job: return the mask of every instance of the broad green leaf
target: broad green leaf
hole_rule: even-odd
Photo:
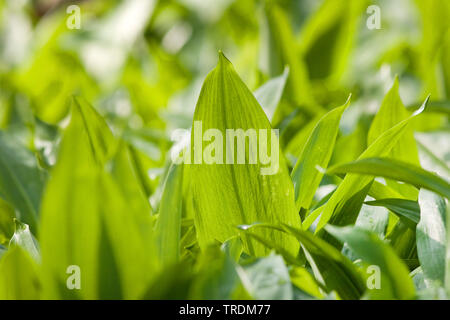
[[[1,258],[0,263],[0,300],[20,300],[39,299],[40,295],[40,284],[38,276],[38,268],[33,260],[24,249],[18,246],[14,246],[7,251]]]
[[[359,299],[363,293],[365,289],[363,281],[356,268],[344,255],[334,247],[318,237],[309,232],[287,226],[285,226],[286,230],[297,238],[300,242],[305,251],[306,257],[314,272],[316,279],[324,284],[330,291],[335,290],[342,299]]]
[[[58,160],[52,172],[52,177],[47,187],[42,209],[42,227],[45,231],[41,236],[42,256],[44,271],[45,297],[83,298],[87,299],[98,298],[114,299],[123,298],[136,298],[140,296],[153,276],[158,260],[152,241],[152,225],[149,207],[142,204],[142,194],[130,195],[122,190],[134,177],[129,162],[123,161],[124,151],[119,149],[119,153],[107,167],[112,169],[113,175],[105,171],[106,161],[112,158],[116,142],[106,123],[96,111],[86,103],[76,99],[74,103],[71,122],[65,132],[61,145]],[[67,274],[69,266],[78,266],[81,273],[81,290],[69,290],[66,286]],[[127,181],[113,172],[119,167],[130,173]],[[102,201],[103,197],[109,201]]]
[[[271,120],[280,101],[285,87],[286,81],[289,75],[289,69],[290,68],[286,67],[281,75],[277,77],[270,79],[255,91],[254,92],[255,97],[263,109],[267,116],[269,120]]]
[[[380,108],[376,114],[368,133],[368,145],[372,143],[384,132],[405,119],[408,118],[408,113],[400,98],[399,91],[399,84],[398,77],[395,77],[394,84],[385,96],[383,100]],[[388,156],[395,159],[408,162],[415,165],[419,165],[419,158],[417,146],[411,127],[407,127],[401,138],[400,138],[397,143],[387,155]],[[395,182],[387,181],[388,185],[402,193],[409,194],[412,200],[416,200],[417,194],[418,194],[417,190],[408,190],[409,186],[399,185]]]
[[[21,221],[29,225],[33,233],[37,234],[38,230],[38,215],[41,199],[42,192],[46,179],[46,174],[38,166],[37,161],[34,155],[11,136],[0,131],[0,196],[19,211]]]
[[[177,165],[173,164],[170,169],[165,181],[163,193],[159,208],[159,215],[156,228],[156,236],[160,258],[162,263],[166,265],[168,264],[177,262],[180,255],[180,243],[181,223],[182,205],[183,165]]]
[[[332,217],[347,214],[341,210],[346,201],[366,187],[373,179],[373,177],[362,177],[359,175],[352,175],[350,174],[345,177],[336,190],[330,199],[318,213],[322,213],[316,232],[324,227]],[[358,159],[363,159],[375,156],[383,156],[389,153],[391,149],[397,142],[406,128],[408,123],[413,118],[408,118],[386,131],[363,152]],[[330,173],[333,172],[329,170]]]
[[[325,230],[335,237],[343,243],[346,243],[353,252],[364,261],[379,268],[382,274],[379,292],[375,289],[369,291],[375,298],[388,299],[412,299],[415,295],[414,285],[409,275],[408,269],[398,257],[389,245],[385,244],[378,236],[366,230],[355,227],[344,227],[340,228],[328,225]]]
[[[374,118],[368,133],[368,145],[372,144],[378,137],[386,131],[402,121],[408,118],[409,115],[399,96],[399,84],[398,77],[395,77],[394,84],[385,96],[379,109]],[[406,128],[404,133],[398,141],[397,145],[394,146],[389,154],[392,157],[396,159],[410,162],[417,165],[419,162],[417,146],[411,128]]]
[[[258,222],[274,224],[284,223],[296,227],[300,227],[300,219],[295,209],[294,192],[284,159],[279,149],[278,140],[266,116],[254,97],[239,77],[230,62],[220,52],[218,65],[206,78],[195,110],[193,127],[191,135],[191,152],[192,164],[189,170],[191,182],[195,222],[200,247],[204,247],[209,243],[216,240],[223,242],[238,233],[236,226],[243,224],[252,224]],[[295,255],[299,248],[297,241],[281,232],[259,229],[260,235],[283,247]],[[269,252],[264,246],[250,239],[244,239],[244,251],[253,255],[265,255]],[[239,164],[236,155],[236,142],[239,138],[245,144],[245,164]],[[214,129],[214,140],[206,146],[201,145],[203,134],[209,129]],[[274,161],[270,161],[274,168],[264,164],[261,157],[266,141],[269,145],[266,151]],[[238,138],[227,135],[226,130],[239,130],[244,133]],[[215,158],[209,163],[198,163],[211,154],[213,147]],[[254,139],[244,137],[246,133],[252,134],[250,129],[257,131]],[[250,164],[249,158],[257,159],[256,164]],[[260,146],[258,156],[253,148]],[[235,156],[229,154],[224,157],[231,150]],[[231,161],[235,164],[226,164]],[[197,130],[200,122],[201,128]]]
[[[420,221],[417,226],[416,236],[418,256],[423,270],[427,287],[438,287],[444,285],[446,250],[446,207],[445,200],[434,193],[427,190],[422,189],[419,194],[420,216]]]
[[[389,198],[385,199],[381,199],[373,201],[368,201],[364,203],[371,206],[381,206],[387,208],[400,217],[409,227],[414,229],[419,222],[420,218],[420,209],[417,201],[415,201],[404,199]]]
[[[64,133],[59,152],[57,162],[53,169],[45,191],[41,212],[42,216],[42,232],[39,239],[41,246],[42,260],[44,272],[43,276],[44,298],[80,298],[93,299],[98,297],[99,261],[99,241],[101,233],[101,217],[98,208],[103,196],[99,192],[98,183],[101,170],[101,161],[106,158],[107,146],[103,143],[104,137],[110,135],[105,124],[96,123],[100,117],[88,106],[73,103],[71,122]],[[82,273],[80,290],[68,290],[65,284],[69,275],[65,273],[70,266],[78,266]]]
[[[345,164],[334,166],[327,171],[330,173],[347,173],[363,175],[362,179],[366,176],[379,176],[407,183],[415,186],[419,188],[424,188],[435,192],[447,198],[450,198],[450,184],[446,181],[436,175],[417,166],[404,162],[387,158],[361,158],[359,160]]]
[[[152,228],[151,217],[148,213],[147,220],[129,204],[129,200],[120,192],[121,190],[109,174],[103,173],[99,180],[96,191],[98,195],[103,194],[109,200],[98,204],[96,211],[100,214],[101,224],[101,231],[98,263],[98,270],[104,271],[98,275],[99,299],[136,299],[141,296],[154,276],[159,267],[159,261],[156,249],[152,241]]]
[[[315,193],[324,174],[321,168],[326,168],[331,158],[339,129],[339,121],[344,111],[350,103],[350,98],[344,105],[329,112],[318,122],[308,139],[298,160],[291,174],[294,185],[295,197],[297,210],[300,210],[300,208],[309,209]]]
[[[346,201],[366,187],[374,179],[371,177],[363,177],[351,174],[345,176],[344,180],[339,185],[328,202],[323,207],[316,209],[315,215],[321,214],[320,220],[316,229],[316,232],[323,228],[333,216],[345,215],[346,213],[342,211],[342,207],[345,205]],[[397,124],[383,133],[359,156],[358,160],[378,156],[386,156],[396,144],[401,137],[411,120],[413,119],[424,110],[429,98],[427,98],[424,102],[420,109],[416,111],[413,115]]]

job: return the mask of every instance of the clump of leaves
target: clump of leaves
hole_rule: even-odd
[[[151,25],[145,27],[146,16],[142,16],[130,38],[137,39],[136,52],[132,43],[108,43],[109,49],[119,47],[125,59],[113,68],[124,71],[122,77],[105,74],[86,61],[86,52],[58,51],[61,28],[56,25],[53,37],[24,71],[11,69],[0,76],[10,85],[5,89],[12,98],[0,97],[0,299],[425,299],[450,297],[450,237],[448,200],[450,196],[448,153],[448,117],[450,104],[438,90],[448,90],[449,65],[445,55],[428,59],[421,50],[404,50],[415,57],[419,69],[402,71],[424,79],[424,93],[413,97],[423,100],[406,108],[400,96],[402,77],[396,77],[382,100],[375,94],[380,106],[375,114],[365,111],[374,90],[362,72],[354,77],[345,74],[347,63],[359,17],[364,9],[361,0],[338,6],[336,1],[327,0],[302,24],[298,35],[288,19],[291,6],[264,0],[257,9],[252,2],[236,2],[223,10],[221,22],[211,22],[214,17],[194,19],[208,28],[228,25],[230,34],[246,33],[242,53],[236,60],[236,69],[220,50],[216,67],[198,82],[188,73],[200,67],[188,59],[199,55],[191,42],[178,56],[169,38],[148,40],[151,55],[143,48],[148,39],[168,25],[163,10],[196,10],[179,4],[156,5]],[[201,120],[202,130],[215,129],[226,137],[226,129],[280,130],[268,152],[279,153],[279,170],[274,175],[261,175],[261,164],[172,163],[171,150],[196,153],[194,135],[174,147],[168,135],[173,128],[187,128]],[[74,63],[59,70],[76,69],[80,87],[73,81],[56,93],[50,107],[44,105],[42,93],[57,87],[54,75],[32,87],[43,65],[54,65],[53,57]],[[133,1],[112,10],[102,23],[94,24],[88,33],[106,38],[104,32],[128,5],[136,10],[144,1]],[[251,59],[244,52],[251,51],[255,36],[261,39],[261,63],[254,78],[243,72]],[[436,68],[442,66],[442,84],[421,70]],[[87,46],[93,38],[81,34],[68,40]],[[162,81],[143,72],[157,64]],[[383,60],[397,59],[402,50],[386,51]],[[248,17],[248,29],[233,29],[242,17]],[[441,31],[450,19],[433,19]],[[213,44],[223,30],[212,30],[213,36],[206,40]],[[422,15],[446,15],[437,10],[422,10]],[[67,104],[62,101],[79,91],[96,105],[75,94]],[[203,83],[198,97],[193,94],[195,82]],[[436,46],[440,41],[425,40],[421,46]],[[261,27],[251,17],[255,11],[261,17]],[[450,43],[446,40],[438,52],[446,52]],[[347,81],[355,83],[353,96]],[[231,147],[228,140],[222,147],[224,152]],[[103,81],[111,76],[118,84]],[[112,96],[109,89],[116,84],[116,91]],[[192,79],[191,86],[179,89]],[[200,152],[210,147],[206,142]],[[184,62],[192,68],[180,67]]]

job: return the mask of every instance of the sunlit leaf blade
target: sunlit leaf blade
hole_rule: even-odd
[[[380,108],[376,114],[369,130],[368,135],[368,144],[371,144],[383,133],[408,117],[408,113],[401,100],[399,93],[399,84],[398,77],[396,77],[393,85],[384,98]],[[406,128],[404,133],[398,141],[397,145],[394,146],[389,154],[390,156],[399,160],[407,161],[415,164],[419,163],[417,146],[411,128]]]
[[[371,206],[381,206],[386,208],[390,210],[400,217],[408,226],[414,229],[419,221],[420,219],[420,208],[417,202],[412,200],[392,198],[385,198],[387,199],[382,199],[370,201],[364,203]]]
[[[405,119],[408,118],[408,113],[401,100],[399,93],[399,84],[398,77],[395,77],[394,84],[385,96],[383,100],[380,108],[376,114],[368,133],[368,144],[370,145],[374,141],[384,132]],[[403,161],[405,161],[415,165],[420,165],[418,151],[412,128],[408,126],[400,139],[397,143],[387,155],[388,157]],[[417,198],[418,191],[413,189],[409,186],[402,185],[388,180],[387,185],[403,194],[406,194],[412,200],[416,200]]]
[[[329,225],[325,229],[343,243],[345,242],[354,253],[364,261],[379,268],[383,276],[380,285],[380,293],[376,288],[370,291],[376,297],[384,299],[412,299],[415,295],[414,285],[409,275],[408,269],[398,257],[389,245],[385,244],[378,236],[366,230],[355,227],[344,227],[340,228]]]
[[[450,184],[446,181],[436,175],[417,166],[404,162],[387,158],[367,158],[344,164],[338,165],[327,170],[330,174],[345,173],[349,173],[363,175],[378,176],[387,178],[411,184],[419,188],[424,188],[435,192],[447,198],[450,198]]]
[[[90,131],[84,126],[87,120],[86,113],[80,112],[81,105],[75,105],[72,110],[71,122],[65,131],[61,144],[57,162],[51,173],[51,178],[48,183],[45,192],[41,211],[42,217],[42,231],[40,238],[44,276],[43,281],[45,297],[50,298],[74,298],[81,297],[91,299],[98,297],[98,253],[101,224],[100,215],[97,209],[101,200],[101,196],[98,191],[98,183],[101,167],[99,162],[106,157],[105,148],[93,150],[93,146],[104,144],[92,141],[103,132]],[[66,286],[67,275],[66,270],[73,265],[79,266],[82,273],[80,290],[68,290]]]
[[[323,290],[312,275],[308,271],[306,268],[300,267],[296,267],[291,269],[290,273],[290,277],[292,284],[313,297],[320,298],[324,298]]]
[[[446,240],[446,207],[445,200],[434,193],[424,189],[422,189],[419,194],[420,216],[420,221],[417,226],[416,238],[418,255],[424,275],[427,286],[443,286],[445,278]]]
[[[148,213],[146,220],[139,212],[134,211],[133,207],[128,205],[128,200],[120,192],[120,188],[108,174],[103,174],[99,180],[97,192],[105,195],[110,200],[99,204],[97,210],[101,216],[101,232],[98,270],[108,270],[108,272],[103,272],[98,275],[99,299],[137,299],[144,291],[154,276],[155,271],[159,269],[159,261],[156,249],[152,241],[152,230],[151,217]]]
[[[209,129],[216,129],[216,133],[224,139],[215,149],[215,154],[219,154],[219,160],[212,163],[192,164],[190,173],[195,212],[195,223],[200,246],[204,247],[210,242],[217,240],[223,242],[238,233],[236,226],[258,222],[276,224],[285,223],[296,227],[300,226],[300,219],[295,209],[294,190],[282,155],[276,156],[279,150],[278,141],[266,116],[254,97],[239,77],[228,60],[220,52],[218,65],[206,78],[195,110],[193,130],[191,134],[191,153],[195,162],[204,155],[208,155],[206,148],[198,145],[205,131]],[[233,164],[226,164],[225,154],[235,148],[236,138],[227,138],[226,129],[231,130],[242,129],[244,132],[251,128],[257,132],[256,140],[259,146],[267,142],[269,146],[266,152],[275,160],[270,162],[274,167],[262,164],[260,156],[255,164],[249,164],[249,158],[258,155],[245,144],[245,164],[237,164],[236,152],[232,160]],[[273,232],[260,229],[259,233],[295,255],[299,247],[297,241],[282,232]],[[246,252],[256,255],[264,255],[269,252],[264,246],[253,240],[244,239],[244,248]],[[195,127],[201,121],[202,128],[196,134]],[[266,138],[258,137],[259,132],[267,132]],[[209,145],[220,142],[216,136]],[[259,148],[260,153],[265,148]]]
[[[14,246],[1,257],[0,264],[0,300],[20,300],[39,299],[40,295],[40,285],[38,274],[38,267],[25,250],[18,246]]]
[[[340,184],[330,199],[320,211],[322,213],[316,232],[325,226],[332,216],[341,215],[346,214],[341,210],[346,201],[366,187],[373,179],[373,177],[362,177],[359,175],[350,174],[345,176],[344,180]],[[391,128],[386,131],[378,138],[362,153],[358,159],[363,159],[378,156],[386,156],[396,144],[404,132],[409,122],[414,117],[410,117]],[[329,170],[328,172],[333,172]]]
[[[163,264],[169,264],[177,262],[179,258],[180,244],[181,221],[182,207],[182,191],[183,165],[172,165],[166,178],[162,198],[159,207],[159,215],[156,228],[156,238],[158,247],[159,255]]]
[[[80,118],[87,135],[90,147],[95,160],[100,164],[103,165],[113,153],[115,145],[114,138],[107,124],[96,110],[82,97],[73,97],[72,103],[73,113],[76,113]]]
[[[46,179],[46,174],[38,166],[35,156],[12,137],[0,131],[0,197],[7,201],[19,211],[21,221],[28,224],[33,232],[37,235],[38,227],[38,215],[41,199],[42,192]]]
[[[350,103],[350,98],[344,105],[329,112],[318,122],[308,139],[298,160],[291,174],[294,183],[294,187],[297,210],[301,208],[309,209],[311,202],[323,176],[324,172],[322,169],[327,167],[333,151],[339,129],[339,121],[344,111]]]

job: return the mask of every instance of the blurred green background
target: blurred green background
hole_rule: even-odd
[[[400,76],[400,93],[405,105],[417,105],[429,93],[432,101],[448,101],[450,93],[450,3],[445,0],[419,1],[408,0],[384,1],[328,1],[186,0],[169,1],[143,0],[113,1],[1,0],[0,5],[0,128],[12,132],[31,148],[42,152],[44,161],[52,161],[46,142],[52,137],[53,125],[62,126],[69,111],[70,97],[75,94],[85,97],[120,132],[128,132],[129,139],[154,162],[154,167],[162,167],[169,143],[170,132],[175,128],[189,128],[202,81],[216,63],[218,49],[223,50],[250,89],[255,90],[269,79],[282,75],[287,65],[289,73],[281,101],[272,119],[273,126],[282,129],[282,144],[286,147],[304,125],[327,110],[343,103],[350,92],[353,104],[344,117],[343,133],[351,133],[366,116],[375,112],[396,74]],[[415,128],[421,131],[429,131],[445,127],[446,116],[430,115]],[[368,24],[374,12],[367,12],[369,5],[378,5],[381,29],[369,29]],[[80,7],[80,29],[69,29],[73,13],[66,10],[74,4]],[[438,148],[438,152],[448,152],[448,138],[446,149]],[[34,139],[36,134],[41,134],[40,139]]]

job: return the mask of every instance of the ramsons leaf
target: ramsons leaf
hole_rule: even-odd
[[[356,255],[364,261],[380,269],[382,276],[380,282],[379,292],[375,289],[370,291],[374,296],[383,299],[412,299],[415,295],[414,285],[407,268],[394,252],[390,246],[386,244],[373,233],[357,227],[344,227],[340,228],[329,225],[325,229],[343,243],[345,242]]]
[[[344,105],[329,112],[319,121],[310,135],[302,152],[296,163],[291,175],[294,183],[295,197],[297,210],[300,210],[300,208],[309,209],[311,202],[323,176],[324,173],[322,169],[327,167],[333,151],[339,129],[339,121],[344,111],[350,103],[350,98]]]
[[[230,62],[220,52],[218,65],[207,77],[203,85],[196,108],[191,136],[191,168],[190,172],[192,191],[195,223],[200,246],[204,247],[209,243],[217,240],[223,242],[238,233],[236,226],[261,222],[276,224],[284,223],[296,227],[300,227],[300,219],[295,209],[293,186],[278,144],[278,139],[263,111],[254,97],[239,77]],[[299,246],[296,240],[281,232],[259,229],[260,235],[283,247],[293,254],[297,253]],[[254,240],[244,238],[244,250],[253,255],[265,255],[269,250]],[[201,144],[205,137],[212,142]]]
[[[450,184],[446,181],[438,176],[417,166],[404,162],[387,158],[367,158],[333,167],[328,170],[329,173],[350,173],[362,175],[379,176],[408,183],[419,188],[424,188],[435,192],[447,198],[450,198]]]

